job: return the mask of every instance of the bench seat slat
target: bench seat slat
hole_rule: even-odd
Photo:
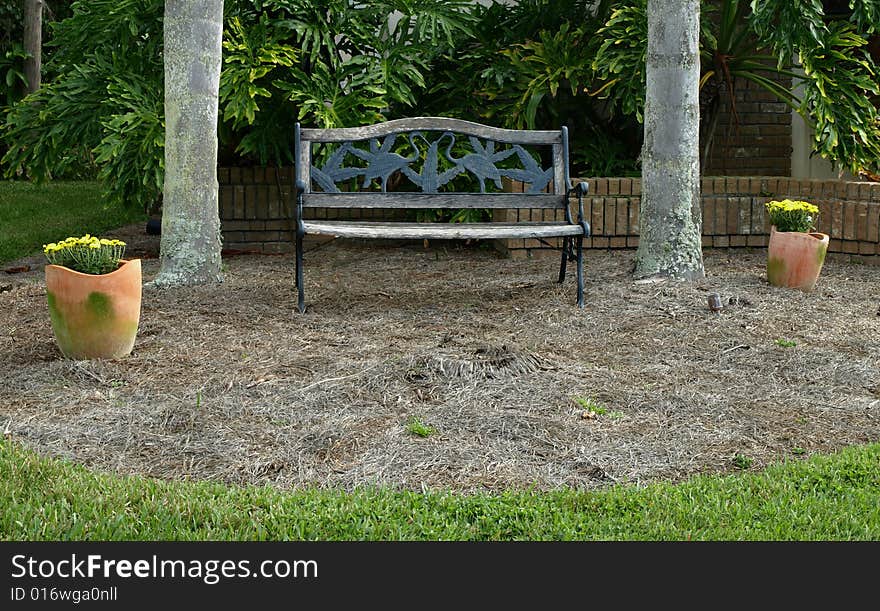
[[[578,225],[548,222],[490,223],[418,223],[316,220],[303,220],[305,234],[323,234],[346,238],[428,239],[488,239],[511,238],[542,238],[583,235],[583,229]]]
[[[511,193],[447,193],[433,194],[412,192],[320,193],[306,192],[303,198],[303,207],[308,208],[356,208],[417,209],[475,209],[562,208],[565,204],[564,195]]]

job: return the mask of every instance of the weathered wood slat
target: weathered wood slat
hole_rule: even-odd
[[[377,208],[400,209],[473,209],[564,208],[566,204],[564,195],[531,194],[521,193],[449,193],[431,194],[415,192],[394,192],[390,193],[372,192],[342,193],[311,193],[304,193],[303,206],[309,208]]]
[[[306,234],[321,234],[347,238],[427,239],[492,239],[515,238],[541,238],[582,235],[581,226],[555,223],[417,223],[350,221],[305,220],[304,225]]]
[[[561,132],[557,130],[512,130],[493,127],[456,119],[440,117],[418,117],[414,118],[399,119],[373,125],[360,127],[324,129],[318,128],[303,128],[300,135],[304,141],[330,142],[340,142],[360,140],[384,136],[389,134],[415,130],[450,131],[481,138],[485,138],[499,142],[515,144],[555,144],[561,142]]]

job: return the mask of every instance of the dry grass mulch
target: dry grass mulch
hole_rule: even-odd
[[[816,290],[810,293],[772,287],[766,283],[765,251],[706,251],[707,279],[689,283],[635,284],[630,277],[634,252],[587,251],[586,309],[575,308],[573,278],[556,285],[557,258],[510,260],[486,249],[380,245],[338,241],[318,246],[305,257],[307,314],[296,314],[292,259],[288,256],[235,256],[226,259],[224,284],[168,290],[145,288],[140,331],[132,355],[119,360],[74,362],[62,359],[51,332],[40,265],[34,259],[32,271],[0,276],[0,422],[7,436],[41,452],[70,458],[96,469],[177,479],[210,479],[224,482],[350,488],[368,485],[467,492],[513,488],[600,487],[619,482],[679,481],[696,473],[724,473],[880,440],[880,268],[829,255]],[[143,235],[140,224],[126,235],[132,256],[154,257],[159,238]],[[720,293],[726,307],[717,314],[708,310],[707,296]],[[145,282],[157,275],[158,260],[144,259]]]

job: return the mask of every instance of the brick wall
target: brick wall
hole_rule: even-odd
[[[260,252],[270,254],[292,252],[295,236],[295,226],[292,221],[293,215],[292,183],[293,169],[289,167],[280,168],[244,167],[242,168],[218,168],[220,218],[224,249]],[[399,217],[395,212],[379,209],[360,210],[332,209],[305,209],[305,218],[333,218],[359,220],[367,219],[378,220]]]
[[[773,199],[803,199],[820,207],[819,231],[830,235],[829,251],[866,255],[880,255],[880,183],[789,179],[782,177],[704,177],[702,183],[703,246],[707,248],[750,247],[765,247],[769,238],[769,226],[766,221],[764,203]],[[637,178],[591,178],[589,195],[585,200],[585,213],[591,224],[592,236],[584,241],[587,248],[632,248],[638,245],[641,180]],[[558,240],[507,240],[497,246],[514,257],[557,255],[550,245],[558,246]],[[554,220],[545,216],[538,217],[542,211],[513,210],[497,212],[495,220]],[[574,201],[571,208],[574,217],[577,207]]]
[[[880,255],[880,183],[807,180],[770,177],[704,177],[702,185],[703,247],[766,247],[769,232],[764,213],[764,203],[771,199],[791,198],[808,200],[820,207],[820,231],[831,235],[829,251],[868,255]],[[291,252],[294,237],[291,207],[291,169],[287,168],[221,168],[219,172],[221,225],[224,248],[269,253]],[[632,248],[638,245],[641,180],[637,178],[589,178],[590,192],[585,202],[585,211],[590,221],[593,235],[584,242],[588,248]],[[497,247],[515,257],[557,255],[551,246],[558,246],[558,240],[499,240]],[[318,209],[305,211],[312,218],[361,218],[377,220],[390,216],[385,210],[336,210]],[[495,220],[554,220],[562,218],[562,212],[541,210],[495,210]],[[576,202],[572,202],[572,214],[576,214]]]
[[[729,92],[723,91],[714,144],[703,171],[704,175],[762,176],[789,176],[791,172],[792,138],[792,110],[767,91],[752,82],[741,79],[737,84],[734,93],[736,116],[735,120]],[[791,87],[791,77],[781,82],[784,87]],[[773,73],[762,73],[769,78],[774,78]]]

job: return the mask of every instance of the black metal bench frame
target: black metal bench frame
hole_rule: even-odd
[[[568,131],[564,126],[559,130],[509,130],[456,119],[437,117],[418,117],[353,128],[318,129],[295,126],[296,262],[296,279],[299,312],[305,312],[303,273],[303,239],[308,233],[353,238],[419,239],[445,239],[564,238],[558,283],[564,282],[568,260],[577,261],[577,306],[583,308],[583,239],[590,235],[590,226],[584,216],[583,198],[589,189],[586,181],[572,187],[569,172]],[[563,209],[566,221],[544,222],[485,223],[389,222],[304,219],[305,208],[457,209]],[[452,192],[441,189],[462,172],[478,178],[481,192]],[[502,176],[524,183],[528,188],[522,193],[486,192],[487,179],[500,187]],[[386,192],[387,181],[398,171],[422,190]],[[552,165],[544,169],[524,146],[546,146],[552,151]],[[313,164],[313,147],[317,143],[336,147],[320,168]],[[341,192],[337,186],[353,180],[362,188],[374,187],[377,179],[381,190]],[[473,151],[456,158],[451,151],[458,136],[459,146],[465,137]],[[413,157],[403,156],[393,149],[399,135],[408,141]],[[572,219],[569,201],[576,194],[578,202],[577,222]]]

